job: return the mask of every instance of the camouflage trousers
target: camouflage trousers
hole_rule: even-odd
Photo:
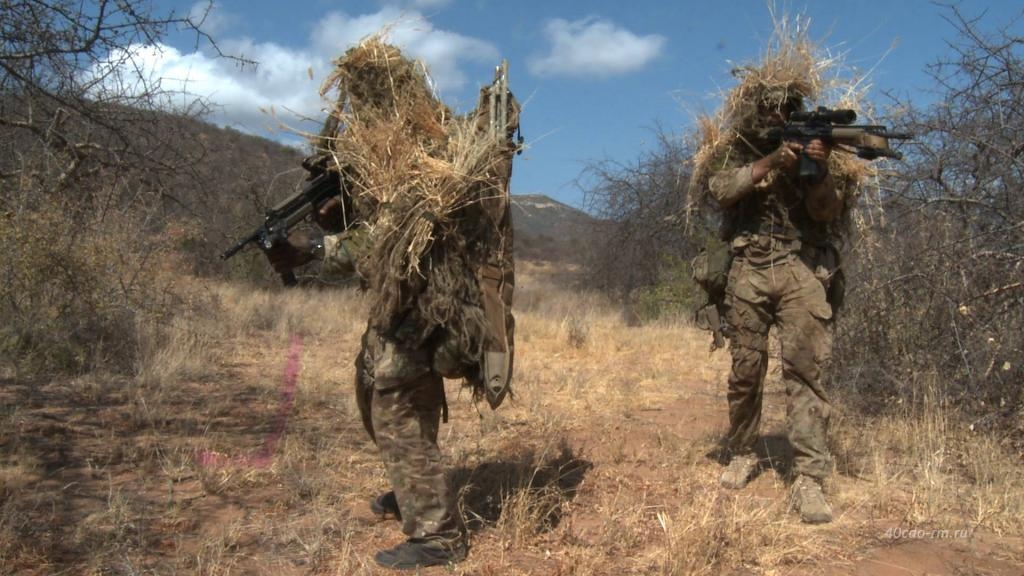
[[[828,475],[831,465],[827,444],[827,429],[831,408],[823,386],[830,368],[832,340],[831,325],[832,309],[826,298],[825,286],[806,263],[795,255],[766,266],[754,266],[740,256],[734,261],[729,275],[726,300],[732,362],[728,385],[729,420],[729,447],[734,454],[750,453],[756,445],[760,425],[764,382],[767,371],[769,329],[774,324],[781,346],[782,373],[787,399],[787,421],[788,437],[794,451],[793,472],[821,479]]]
[[[431,353],[426,347],[411,349],[368,328],[363,337],[363,348],[356,362],[356,386],[357,400],[364,426],[378,447],[401,512],[404,533],[411,538],[462,540],[464,531],[454,508],[437,439],[442,412],[445,408],[443,379],[431,369]]]

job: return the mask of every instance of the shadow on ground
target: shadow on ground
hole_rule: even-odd
[[[777,477],[787,481],[791,480],[793,452],[791,444],[786,436],[778,434],[769,434],[761,437],[755,446],[754,450],[760,460],[758,470],[754,473],[755,477],[769,470],[773,471]],[[714,448],[705,454],[706,459],[716,462],[724,467],[729,463],[731,456],[723,438]]]
[[[503,514],[517,513],[538,525],[532,527],[539,531],[550,530],[559,524],[565,509],[562,504],[573,499],[593,463],[579,457],[563,442],[555,455],[545,452],[539,455],[531,449],[498,461],[487,461],[471,467],[459,467],[452,471],[452,485],[459,498],[460,509],[469,529],[476,530],[499,521]]]
[[[255,386],[224,389],[197,384],[181,385],[171,390],[145,389],[121,377],[89,376],[50,381],[0,380],[0,573],[48,574],[90,572],[84,565],[131,564],[144,556],[149,563],[160,553],[175,554],[174,546],[160,548],[168,533],[161,511],[176,509],[183,515],[189,505],[175,488],[201,482],[184,460],[197,444],[205,444],[211,423],[216,424],[219,436],[233,441],[253,443],[274,431],[275,418],[253,415],[255,405],[270,413],[274,400]],[[205,411],[196,410],[196,398],[203,398]],[[184,531],[199,524],[179,523]],[[231,452],[241,452],[237,445],[230,445]],[[154,478],[164,479],[166,483],[153,483]]]

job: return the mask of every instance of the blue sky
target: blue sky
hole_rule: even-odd
[[[512,186],[515,194],[540,193],[578,207],[583,196],[574,182],[588,163],[606,159],[630,163],[651,143],[654,125],[678,134],[691,127],[696,114],[717,110],[722,89],[731,87],[730,67],[756,61],[772,31],[771,3],[761,0],[630,0],[564,1],[423,0],[331,1],[217,0],[205,25],[224,51],[256,59],[259,67],[240,69],[228,61],[212,59],[208,51],[194,52],[194,41],[178,36],[145,57],[151,75],[171,87],[181,84],[217,105],[209,120],[260,136],[289,140],[279,125],[303,126],[298,115],[321,120],[324,103],[317,92],[333,58],[367,35],[389,27],[391,41],[427,63],[442,99],[459,112],[473,107],[479,87],[492,79],[492,67],[507,57],[512,88],[524,105],[521,128],[530,148],[516,160]],[[947,42],[956,40],[948,9],[926,0],[805,1],[774,2],[775,13],[809,17],[811,37],[835,54],[841,54],[846,66],[869,73],[870,97],[884,108],[886,91],[924,103],[934,101],[924,67],[951,53]],[[958,3],[963,14],[979,18],[984,31],[1007,27],[1017,35],[1024,34],[1020,1],[968,0]],[[158,0],[157,5],[185,12],[197,7]]]

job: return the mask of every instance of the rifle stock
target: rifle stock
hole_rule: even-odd
[[[491,85],[484,88],[487,97],[488,121],[488,131],[497,144],[511,146],[519,155],[522,151],[523,138],[520,133],[517,140],[513,141],[513,135],[509,129],[510,121],[510,99],[515,102],[509,87],[509,68],[508,61],[503,59],[499,65],[495,67],[494,79]],[[518,104],[513,105],[518,109]]]

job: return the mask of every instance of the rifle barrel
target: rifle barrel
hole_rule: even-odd
[[[262,228],[252,233],[224,252],[220,257],[224,260],[229,259],[251,242],[257,241]]]

